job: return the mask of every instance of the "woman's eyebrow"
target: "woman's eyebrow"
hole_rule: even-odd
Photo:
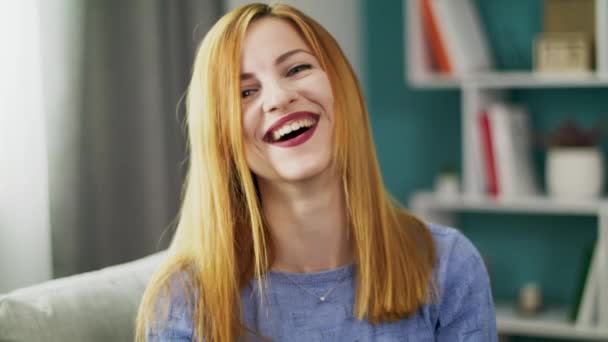
[[[276,59],[274,64],[276,65],[280,64],[293,55],[299,53],[306,53],[312,56],[314,56],[312,53],[306,50],[302,49],[293,49],[282,54],[278,57]],[[243,81],[253,78],[253,74],[251,73],[242,73],[240,76],[240,80]]]
[[[303,49],[293,49],[295,50],[291,50],[280,55],[275,61],[275,65],[277,65],[283,62],[288,58],[293,55],[300,52],[305,53],[312,55],[313,54],[308,51]]]

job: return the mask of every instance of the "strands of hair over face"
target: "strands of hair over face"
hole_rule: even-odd
[[[240,98],[240,81],[241,45],[250,24],[261,17],[270,16],[286,20],[299,32],[327,73],[335,99],[334,158],[340,171],[357,269],[355,316],[374,323],[397,320],[413,314],[420,306],[433,300],[436,291],[433,276],[436,253],[432,237],[425,224],[402,209],[384,188],[375,153],[368,116],[361,89],[353,70],[337,43],[322,26],[293,7],[283,4],[250,4],[232,10],[219,20],[208,33],[198,49],[187,95],[187,111],[189,164],[177,229],[166,260],[150,281],[142,299],[137,320],[136,341],[144,341],[146,329],[161,329],[167,319],[167,308],[173,295],[190,301],[183,308],[192,312],[194,334],[199,341],[233,341],[247,333],[242,321],[240,290],[255,278],[263,292],[265,286],[263,279],[273,261],[271,240],[263,215],[255,179],[248,167],[244,152]]]

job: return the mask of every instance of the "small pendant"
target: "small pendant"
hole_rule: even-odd
[[[318,298],[321,300],[319,301],[324,302],[326,300],[325,296],[322,296]]]

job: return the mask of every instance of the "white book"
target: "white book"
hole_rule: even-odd
[[[511,132],[513,136],[515,163],[516,193],[526,195],[537,195],[539,192],[538,186],[534,171],[532,153],[533,149],[532,138],[532,134],[529,121],[529,116],[527,112],[523,107],[513,106],[511,116]]]
[[[600,242],[596,250],[598,256],[596,260],[596,268],[595,266],[596,278],[595,283],[598,299],[595,306],[597,311],[597,322],[598,326],[604,329],[608,329],[608,287],[605,285],[608,284],[608,275],[606,271],[608,268],[608,249],[605,243]]]
[[[407,73],[406,77],[414,81],[424,81],[432,72],[431,57],[428,50],[427,43],[425,39],[426,35],[421,14],[421,0],[407,0],[408,7],[404,7],[403,17],[407,24],[407,30],[403,33],[406,40],[404,44],[407,50],[408,55],[406,69]],[[417,14],[408,16],[406,15],[408,11]]]
[[[495,103],[488,108],[488,114],[492,136],[491,147],[494,153],[498,181],[499,197],[516,197],[538,195],[538,189],[532,162],[532,150],[530,126],[527,112],[521,108],[500,103]]]
[[[608,0],[596,0],[596,4],[595,12],[596,32],[595,43],[597,72],[602,76],[608,76]]]
[[[438,19],[437,23],[440,33],[445,39],[447,50],[455,76],[462,76],[476,72],[490,70],[495,66],[486,35],[474,0],[433,0],[431,3],[433,10]]]
[[[481,143],[482,145],[481,134],[479,127],[479,113],[464,113],[463,119],[466,123],[465,133],[464,154],[464,166],[464,191],[469,195],[473,195],[475,196],[488,194],[485,180],[486,178],[486,174],[483,162]]]
[[[599,249],[600,244],[596,244],[589,267],[580,305],[576,318],[576,327],[589,327],[594,325],[597,318],[597,314],[598,288],[598,280],[596,268],[598,267]]]

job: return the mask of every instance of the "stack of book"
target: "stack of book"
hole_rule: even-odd
[[[427,54],[431,60],[427,62],[437,73],[455,77],[459,77],[476,72],[488,70],[493,68],[494,63],[483,27],[473,0],[456,1],[452,0],[420,0],[419,5],[424,34],[428,43],[429,53]]]
[[[528,112],[522,107],[504,103],[494,103],[480,112],[477,130],[479,138],[479,150],[484,185],[487,194],[493,197],[520,197],[537,195],[539,191],[532,160],[532,140]]]

